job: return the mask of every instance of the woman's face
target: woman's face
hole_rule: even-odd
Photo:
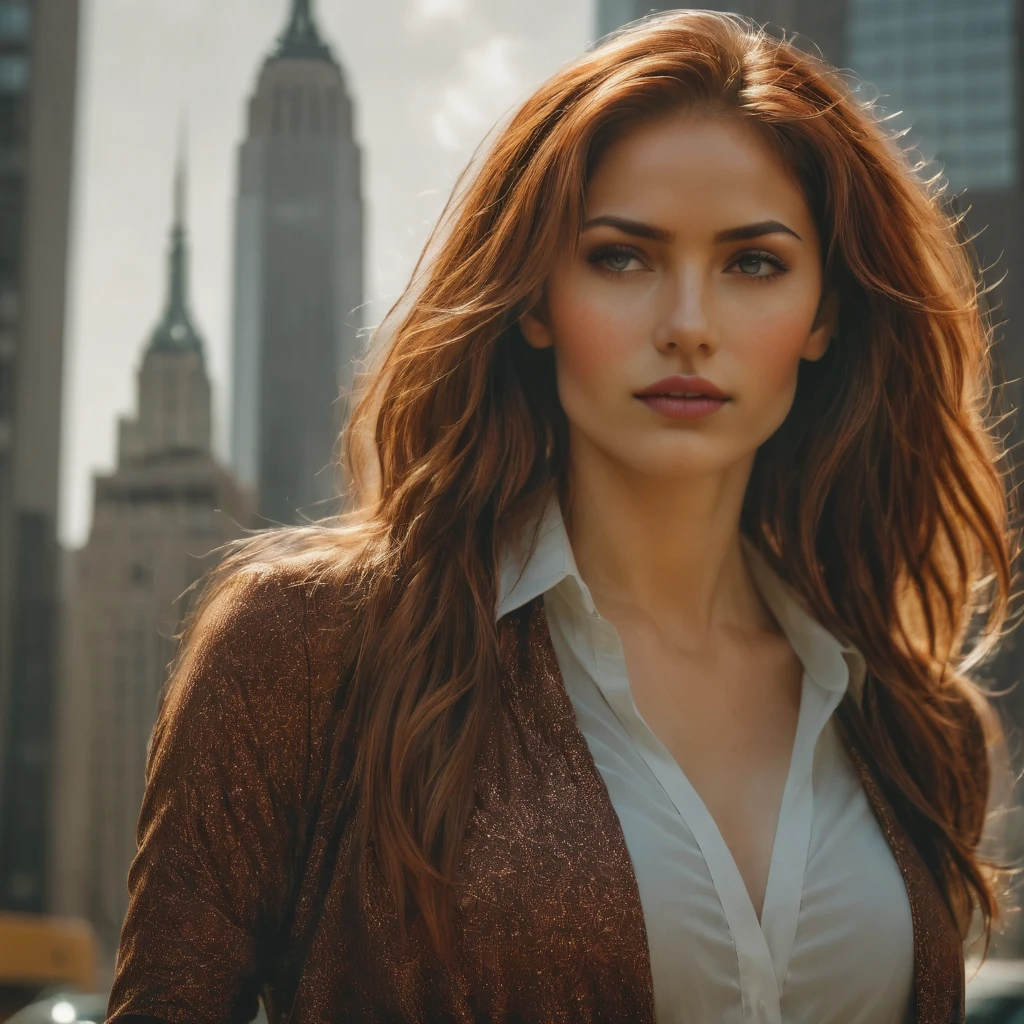
[[[816,360],[824,354],[834,322],[832,301],[821,303],[822,279],[819,241],[809,208],[793,175],[756,130],[738,118],[698,118],[675,115],[635,128],[608,148],[589,182],[579,252],[563,254],[550,276],[541,306],[520,320],[524,336],[534,348],[554,347],[559,396],[568,420],[574,461],[584,447],[646,475],[686,477],[713,472],[747,461],[784,420],[793,402],[800,359]],[[645,388],[664,393],[694,390],[691,382],[663,380],[678,375],[703,377],[729,398],[711,403],[668,397],[637,397]]]

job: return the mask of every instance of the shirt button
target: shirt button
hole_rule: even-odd
[[[765,1004],[763,1000],[758,1000],[757,1007],[759,1014],[763,1016],[765,1013]]]

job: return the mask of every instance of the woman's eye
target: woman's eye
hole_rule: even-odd
[[[745,276],[761,278],[772,278],[778,276],[787,269],[780,259],[767,252],[749,252],[741,255],[735,260],[733,265],[739,268]]]
[[[634,268],[630,266],[633,262],[640,263],[639,258],[632,251],[621,249],[606,249],[594,253],[590,258],[590,262],[605,270],[618,274]]]

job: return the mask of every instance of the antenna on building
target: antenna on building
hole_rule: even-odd
[[[183,110],[179,120],[178,137],[173,189],[173,222],[170,235],[170,249],[168,260],[167,302],[163,315],[150,340],[150,349],[202,351],[202,341],[192,322],[188,299],[188,266],[189,260],[187,228],[188,155],[187,150],[187,120]]]
[[[174,196],[174,227],[182,231],[186,228],[187,216],[188,158],[187,116],[183,110],[179,118],[178,146],[177,163],[175,175]]]

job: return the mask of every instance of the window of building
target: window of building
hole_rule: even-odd
[[[30,32],[30,10],[25,0],[0,0],[0,41],[18,41],[28,39]]]
[[[0,58],[0,93],[12,94],[26,91],[29,81],[30,62],[27,56],[19,54],[2,54]]]
[[[27,134],[26,125],[26,98],[24,94],[6,94],[0,93],[0,150],[8,152],[17,152],[19,148],[24,146]]]

